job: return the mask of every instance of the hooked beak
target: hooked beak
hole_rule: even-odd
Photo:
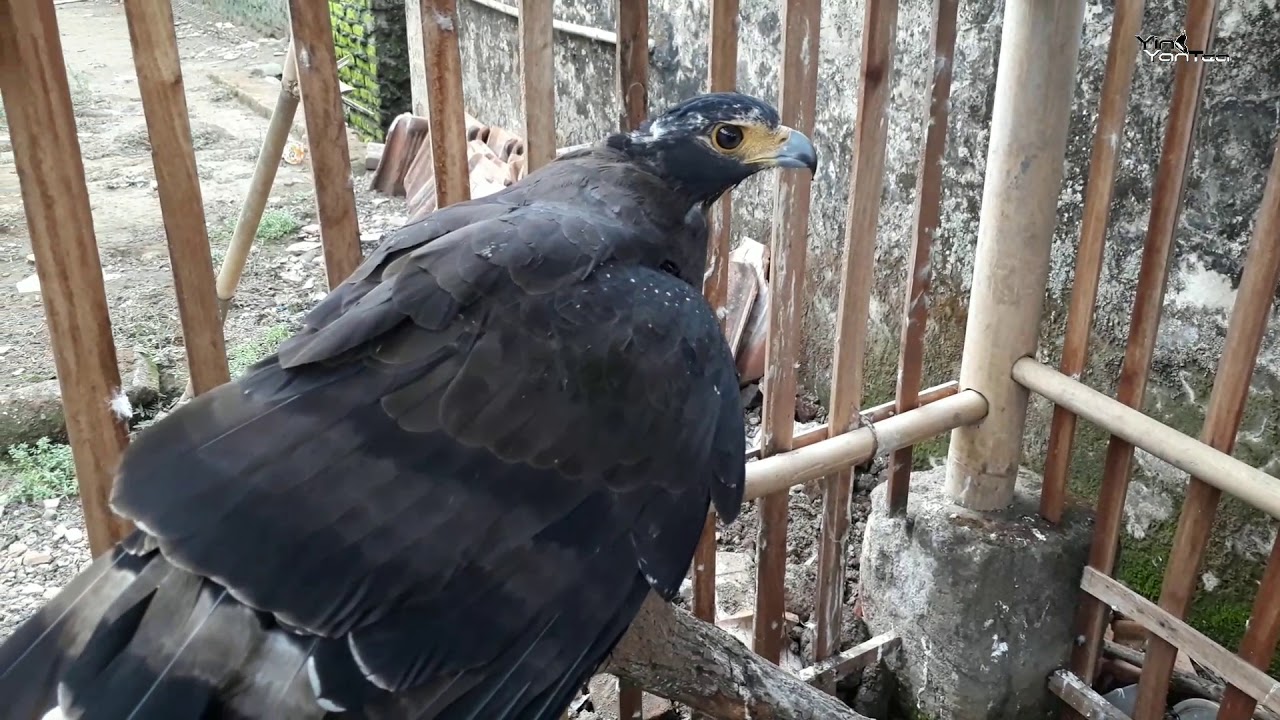
[[[778,128],[777,134],[785,139],[780,144],[776,153],[769,163],[777,167],[801,169],[808,168],[812,174],[816,172],[817,164],[817,157],[816,150],[809,138],[797,130],[783,126]]]

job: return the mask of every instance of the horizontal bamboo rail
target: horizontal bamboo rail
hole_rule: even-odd
[[[1145,450],[1180,469],[1280,520],[1280,480],[1166,425],[1031,358],[1024,358],[1013,365],[1013,377],[1018,383],[1061,406],[1128,443]]]

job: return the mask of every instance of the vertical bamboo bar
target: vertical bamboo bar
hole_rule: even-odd
[[[1278,135],[1266,185],[1228,327],[1224,350],[1220,358],[1200,440],[1225,453],[1232,453],[1248,396],[1257,358],[1271,313],[1272,299],[1280,279],[1280,151],[1280,139]],[[1190,478],[1164,577],[1158,605],[1181,620],[1189,610],[1222,491],[1195,477]],[[1154,634],[1149,637],[1134,720],[1161,720],[1178,649]],[[1280,599],[1258,595],[1261,606],[1280,604]]]
[[[1190,166],[1193,136],[1200,105],[1206,63],[1180,62],[1176,66],[1169,118],[1154,182],[1152,207],[1142,257],[1128,341],[1117,389],[1116,399],[1131,407],[1140,408],[1155,344],[1187,171]],[[1113,435],[1107,448],[1088,566],[1108,576],[1113,571],[1134,449],[1132,445]],[[1094,677],[1110,608],[1089,595],[1082,595],[1076,627],[1085,640],[1073,649],[1071,671],[1089,683]],[[1190,48],[1207,47],[1217,15],[1215,0],[1189,0],[1185,26]],[[1072,711],[1067,711],[1067,717],[1076,717]]]
[[[739,13],[739,0],[711,0],[709,18],[710,28],[709,91],[716,92],[732,90],[736,84]],[[724,328],[726,319],[725,307],[728,289],[732,207],[730,193],[725,193],[713,209],[708,250],[708,275],[704,282],[704,294]],[[693,610],[696,617],[713,623],[716,613],[716,523],[713,511],[708,516],[694,559],[693,578]]]
[[[1145,0],[1117,0],[1100,98],[1100,108],[1091,152],[1089,178],[1085,192],[1083,216],[1060,367],[1062,374],[1077,378],[1083,374],[1088,357],[1088,345],[1099,283],[1119,155],[1136,63],[1139,51],[1132,39],[1140,32]],[[1051,523],[1060,522],[1064,504],[1070,459],[1077,417],[1064,408],[1054,406],[1043,477],[1040,514]]]
[[[470,199],[470,184],[460,52],[458,36],[457,0],[407,0],[420,4],[421,34],[427,69],[427,112],[438,208]]]
[[[859,99],[855,127],[853,163],[845,232],[842,283],[838,308],[828,426],[830,437],[842,434],[859,425],[867,328],[873,278],[872,274],[884,180],[884,167],[888,129],[888,104],[891,97],[898,0],[867,0],[864,10]],[[825,660],[837,649],[840,635],[852,484],[852,473],[846,469],[822,484],[823,499],[815,598],[816,634],[814,647],[815,661]],[[833,683],[825,689],[834,693]]]
[[[554,52],[553,48],[553,0],[521,0],[519,19],[522,96],[525,125],[525,154],[528,172],[532,173],[556,157]]]
[[[931,250],[939,222],[944,153],[946,144],[957,20],[958,0],[935,0],[932,39],[934,50],[934,72],[931,79],[929,122],[918,172],[915,210],[915,238],[908,263],[909,270],[900,339],[899,371],[895,397],[896,412],[901,413],[917,407],[923,372],[923,347],[927,324],[929,292],[931,283]],[[892,515],[906,510],[914,450],[910,446],[894,452],[891,460],[887,491],[888,508]]]
[[[989,511],[1006,507],[1012,500],[1022,446],[1028,391],[1013,381],[1010,372],[1015,361],[1036,351],[1058,201],[1064,170],[1064,159],[1083,19],[1083,0],[1061,0],[1053,3],[1013,2],[1006,4],[984,189],[975,255],[975,267],[960,375],[961,389],[976,389],[989,401],[989,414],[979,425],[953,430],[947,464],[946,490],[953,502],[976,511]]]
[[[648,108],[648,30],[649,0],[623,0],[618,3],[617,19],[616,67],[618,92],[622,103],[622,111],[618,126],[623,132],[633,130],[646,119]]]
[[[1273,545],[1271,554],[1255,598],[1254,607],[1238,654],[1255,667],[1266,670],[1280,641],[1280,538]],[[1250,720],[1258,702],[1235,686],[1227,685],[1216,720]]]
[[[355,270],[362,258],[346,127],[339,88],[336,60],[328,5],[307,0],[289,0],[294,45],[311,161],[327,279],[330,288],[336,287]]]
[[[218,307],[200,185],[195,159],[171,3],[167,0],[125,0],[125,9],[134,62],[147,126],[184,341],[193,393],[202,393],[230,380]]]
[[[130,531],[130,523],[112,513],[108,503],[115,467],[127,442],[129,408],[121,384],[80,149],[53,0],[0,0],[0,85],[49,332],[91,551],[97,557]]]
[[[801,322],[804,300],[804,279],[812,180],[808,173],[779,173],[777,177],[772,233],[769,310],[762,415],[761,458],[791,449],[793,443],[796,388],[796,365],[801,342]],[[759,499],[760,524],[757,541],[757,589],[753,626],[753,650],[774,664],[780,661],[783,640],[784,590],[787,551],[788,493],[779,493]],[[783,42],[779,108],[783,123],[811,136],[815,119],[821,12],[821,0],[785,0],[782,16]]]

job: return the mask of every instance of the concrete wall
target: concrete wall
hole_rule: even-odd
[[[1230,53],[1230,62],[1210,69],[1146,410],[1181,431],[1199,433],[1280,115],[1280,15],[1276,0],[1223,0],[1216,51]],[[974,0],[961,4],[941,225],[932,264],[936,289],[930,311],[925,382],[931,384],[955,378],[964,327],[1004,6],[996,0]],[[828,387],[857,91],[863,2],[823,2],[817,130],[814,139],[821,157],[812,210],[802,382],[825,398]],[[887,165],[876,266],[868,372],[868,403],[892,397],[916,173],[926,114],[932,2],[901,4]],[[1126,129],[1087,380],[1093,387],[1112,392],[1121,362],[1171,85],[1173,66],[1140,60]],[[1080,73],[1039,356],[1056,365],[1071,285],[1085,180],[1114,3],[1091,0],[1087,7]],[[1264,555],[1276,533],[1275,525],[1229,500],[1221,513],[1193,616],[1193,623],[1233,648],[1242,632]],[[519,130],[518,59],[515,18],[466,0],[460,0],[465,90],[469,111],[485,121]],[[1185,480],[1184,475],[1139,451],[1126,520],[1128,535],[1120,565],[1121,578],[1149,596],[1157,591]],[[612,46],[557,32],[557,125],[561,145],[592,141],[611,128],[618,114]],[[706,0],[651,0],[651,101],[655,109],[703,89],[707,72]],[[1274,326],[1264,344],[1250,409],[1246,412],[1237,455],[1271,473],[1280,472],[1280,424],[1275,422],[1280,382],[1280,346]],[[778,93],[780,7],[776,0],[742,0],[739,90],[774,99]],[[757,177],[735,193],[735,235],[767,240],[773,177]],[[1072,489],[1088,497],[1097,491],[1106,438],[1089,426],[1079,432]],[[559,19],[611,29],[617,1],[559,0]],[[1150,0],[1142,32],[1177,37],[1186,3]],[[1050,407],[1038,401],[1027,439],[1026,463],[1036,469],[1041,463]],[[922,448],[924,465],[945,455],[945,439]]]

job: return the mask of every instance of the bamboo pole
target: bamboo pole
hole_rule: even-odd
[[[831,434],[844,433],[860,423],[867,330],[881,199],[884,187],[884,168],[888,127],[888,106],[891,94],[898,8],[898,0],[868,0],[864,9],[859,98],[855,129],[851,184],[845,228],[842,281],[838,307],[828,422]],[[852,486],[852,470],[845,466],[823,484],[815,604],[816,629],[813,655],[816,661],[824,660],[838,649],[843,600]],[[834,694],[834,683],[829,683],[823,689]]]
[[[1116,392],[1117,401],[1132,408],[1140,407],[1145,395],[1147,376],[1154,351],[1186,176],[1190,166],[1195,128],[1198,117],[1206,63],[1186,62],[1176,64],[1170,110],[1152,192],[1153,200],[1139,273],[1128,340]],[[1106,451],[1088,565],[1107,575],[1113,570],[1120,535],[1134,449],[1132,443],[1113,435]],[[1093,680],[1102,644],[1108,612],[1104,605],[1086,596],[1082,598],[1076,621],[1077,634],[1085,638],[1072,649],[1071,670],[1087,681]],[[1185,25],[1191,47],[1207,47],[1216,21],[1215,0],[1189,0]],[[1066,717],[1078,717],[1068,712]]]
[[[1176,467],[1280,520],[1280,484],[1276,478],[1202,442],[1188,436],[1115,399],[1086,386],[1031,358],[1022,358],[1013,367],[1013,377],[1020,385],[1066,407],[1079,416],[1124,441],[1145,450]]]
[[[801,321],[804,302],[804,278],[812,177],[807,173],[778,173],[771,239],[770,297],[761,429],[761,453],[762,457],[792,448],[797,384],[796,367],[801,341]],[[785,0],[782,16],[783,42],[779,105],[782,122],[811,137],[814,125],[822,0]],[[787,551],[788,498],[785,494],[764,498],[759,504],[760,521],[757,539],[757,589],[754,610],[752,648],[772,663],[780,662],[783,639],[784,591]]]
[[[971,510],[988,511],[1006,507],[1012,500],[1021,453],[1028,392],[1010,380],[1009,370],[1018,358],[1035,354],[1060,190],[1083,18],[1083,0],[1061,0],[1052,3],[1013,2],[1006,5],[991,127],[991,138],[975,257],[975,266],[960,374],[961,387],[979,390],[990,402],[990,414],[979,426],[962,428],[952,433],[947,464],[946,491],[954,502]]]
[[[290,13],[299,82],[316,196],[316,203],[328,285],[332,290],[357,268],[362,256],[346,127],[339,87],[337,64],[328,5],[307,0],[289,0]]]
[[[115,467],[128,441],[128,424],[132,413],[121,384],[75,120],[53,0],[0,0],[0,85],[52,348],[91,551],[96,556],[108,550],[132,528],[129,522],[110,511],[109,500]]]
[[[1072,377],[1082,377],[1088,357],[1088,345],[1095,307],[1121,143],[1138,52],[1132,39],[1139,31],[1143,16],[1144,0],[1118,0],[1115,5],[1114,18],[1100,98],[1100,105],[1090,158],[1089,179],[1086,185],[1082,221],[1060,367],[1062,373]],[[1063,510],[1076,418],[1063,408],[1055,407],[1052,418],[1043,474],[1040,514],[1051,523],[1060,523]]]
[[[522,101],[525,126],[525,154],[528,172],[533,172],[555,158],[556,146],[554,50],[553,39],[553,0],[521,0],[519,19]]]
[[[821,478],[840,468],[855,465],[906,446],[930,439],[945,432],[979,423],[987,416],[988,404],[982,395],[973,390],[965,390],[954,395],[869,425],[815,443],[809,446],[767,457],[747,464],[747,484],[743,501],[781,495],[785,500],[786,489]]]
[[[200,184],[191,138],[190,123],[170,0],[125,0],[124,5],[133,57],[147,128],[184,342],[190,381],[194,393],[204,392],[230,380],[225,345],[216,301],[212,264]]]
[[[1203,443],[1228,454],[1233,451],[1250,390],[1257,358],[1271,316],[1272,300],[1280,280],[1280,134],[1273,145],[1273,157],[1229,323],[1224,349],[1220,357],[1200,439]],[[1189,481],[1162,584],[1158,605],[1176,617],[1183,618],[1190,608],[1221,495],[1217,488],[1194,476]],[[1155,636],[1148,640],[1147,658],[1140,681],[1135,720],[1160,720],[1178,649]],[[1280,607],[1280,598],[1258,596],[1265,614],[1267,604]]]

